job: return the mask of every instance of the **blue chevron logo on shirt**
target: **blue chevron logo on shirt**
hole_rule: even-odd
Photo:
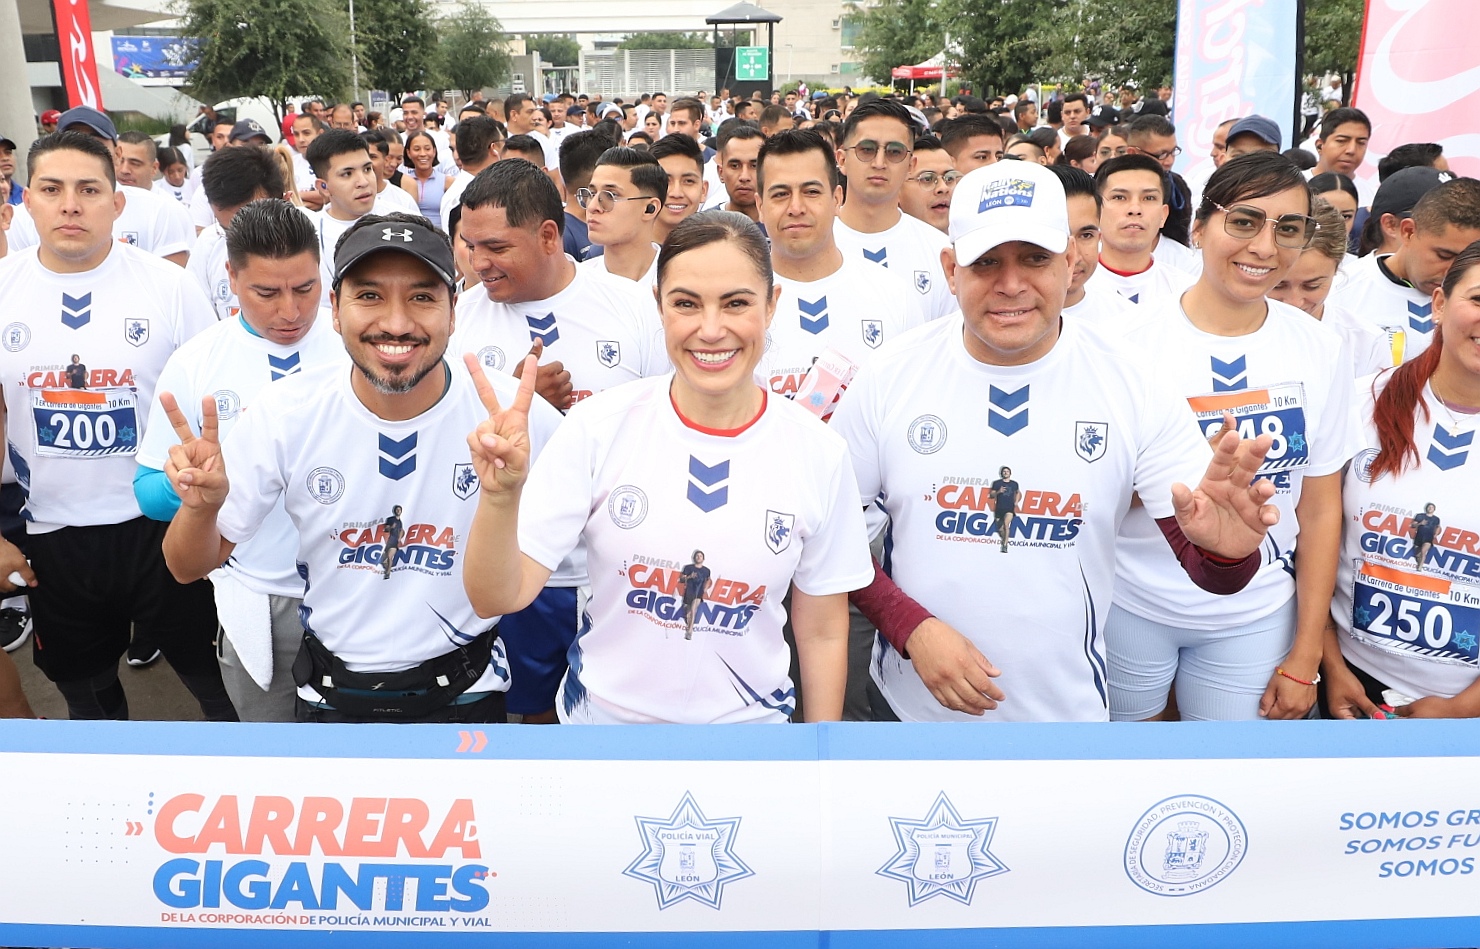
[[[991,385],[989,389],[989,400],[991,404],[988,414],[988,424],[990,428],[1005,435],[1010,436],[1026,427],[1029,421],[1028,403],[1030,386],[1025,386],[1010,392]]]
[[[416,457],[414,453],[417,446],[417,433],[413,432],[399,440],[393,438],[382,433],[378,435],[379,459],[379,473],[390,480],[400,480],[416,469]]]
[[[827,298],[825,296],[814,302],[811,302],[798,298],[799,316],[801,329],[815,336],[828,328],[829,323]]]
[[[64,326],[73,329],[78,329],[90,322],[91,316],[91,292],[74,297],[64,292],[62,296],[62,306],[61,321]]]
[[[725,505],[728,499],[728,486],[720,483],[728,480],[730,463],[726,460],[712,465],[706,465],[691,455],[689,463],[690,480],[687,486],[687,497],[699,510],[709,513]]]
[[[1431,333],[1434,327],[1432,316],[1432,302],[1421,304],[1410,301],[1406,304],[1409,312],[1409,325],[1414,331],[1422,333]]]
[[[542,318],[526,315],[525,319],[530,328],[530,336],[531,342],[542,341],[546,349],[559,340],[559,332],[556,323],[556,316],[552,312]]]
[[[1248,388],[1246,361],[1246,356],[1241,356],[1233,360],[1226,362],[1219,360],[1216,356],[1210,357],[1213,380],[1213,392],[1240,391]]]
[[[1468,450],[1474,439],[1474,430],[1456,434],[1450,434],[1440,425],[1435,425],[1433,439],[1427,454],[1427,460],[1441,470],[1451,470],[1465,464],[1468,456]]]
[[[881,264],[883,266],[888,267],[887,254],[887,246],[875,251],[871,251],[865,248],[862,252],[865,258],[870,261]]]
[[[283,357],[278,357],[268,354],[268,359],[271,376],[271,381],[276,381],[288,375],[299,373],[301,369],[299,353],[295,352]]]

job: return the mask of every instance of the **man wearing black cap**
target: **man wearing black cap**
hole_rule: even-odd
[[[268,387],[237,423],[223,446],[217,442],[215,398],[202,405],[203,431],[194,433],[171,395],[160,399],[183,443],[172,448],[165,470],[182,504],[165,538],[165,556],[176,577],[205,577],[251,537],[280,501],[297,528],[297,560],[305,585],[303,608],[304,644],[294,668],[299,721],[501,722],[505,719],[504,695],[511,678],[496,627],[476,617],[463,589],[462,564],[466,535],[481,494],[464,437],[488,416],[468,372],[444,359],[454,322],[455,262],[448,238],[423,218],[398,214],[362,216],[346,233],[334,258],[333,322],[353,365],[306,372]],[[538,453],[560,417],[537,399],[529,417],[532,447]],[[384,524],[400,508],[401,531],[391,564],[382,563],[389,544]],[[503,405],[515,398],[515,380],[498,373],[487,374]]]
[[[1407,362],[1424,352],[1432,341],[1434,328],[1432,301],[1434,290],[1441,286],[1451,261],[1471,243],[1480,239],[1480,180],[1456,178],[1430,168],[1409,168],[1394,175],[1383,183],[1373,204],[1372,216],[1386,229],[1396,215],[1396,249],[1390,254],[1375,252],[1363,257],[1348,271],[1347,279],[1333,291],[1328,301],[1369,319],[1388,335],[1397,362]]]
[[[194,236],[188,213],[179,203],[155,193],[149,187],[123,187],[116,192],[123,197],[124,205],[114,224],[113,237],[184,267]],[[85,133],[104,141],[114,156],[115,170],[122,156],[114,123],[103,113],[87,107],[78,107],[63,113],[58,122],[59,130]],[[41,242],[30,214],[22,207],[17,208],[9,236],[12,251],[35,246]]]

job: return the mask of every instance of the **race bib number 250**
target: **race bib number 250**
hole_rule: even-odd
[[[35,429],[35,443],[37,455],[81,459],[136,454],[139,438],[138,427],[137,394],[132,388],[119,387],[93,390],[55,389],[33,390],[31,407]]]
[[[1474,667],[1477,663],[1477,645],[1480,641],[1480,589],[1428,574],[1412,573],[1377,564],[1361,563],[1353,581],[1353,635],[1371,645],[1417,658]]]

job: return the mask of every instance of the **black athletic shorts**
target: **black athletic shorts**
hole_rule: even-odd
[[[409,720],[395,719],[398,724],[454,723],[503,724],[507,722],[505,692],[489,692],[480,700],[449,705],[420,717]],[[386,722],[387,720],[352,715],[316,704],[311,704],[300,697],[295,697],[295,720],[301,723],[343,723],[358,724]]]
[[[116,667],[129,645],[133,628],[159,647],[174,669],[182,675],[210,674],[218,669],[214,646],[217,622],[212,585],[204,579],[182,586],[170,575],[161,550],[168,524],[141,517],[120,524],[65,528],[28,537],[29,554],[38,585],[29,591],[33,621],[35,663],[53,682],[89,678]]]

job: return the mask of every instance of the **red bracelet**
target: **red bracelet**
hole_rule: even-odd
[[[1315,675],[1314,679],[1308,681],[1297,677],[1287,672],[1282,668],[1277,668],[1276,673],[1281,676],[1305,686],[1314,686],[1322,680],[1319,672]]]

